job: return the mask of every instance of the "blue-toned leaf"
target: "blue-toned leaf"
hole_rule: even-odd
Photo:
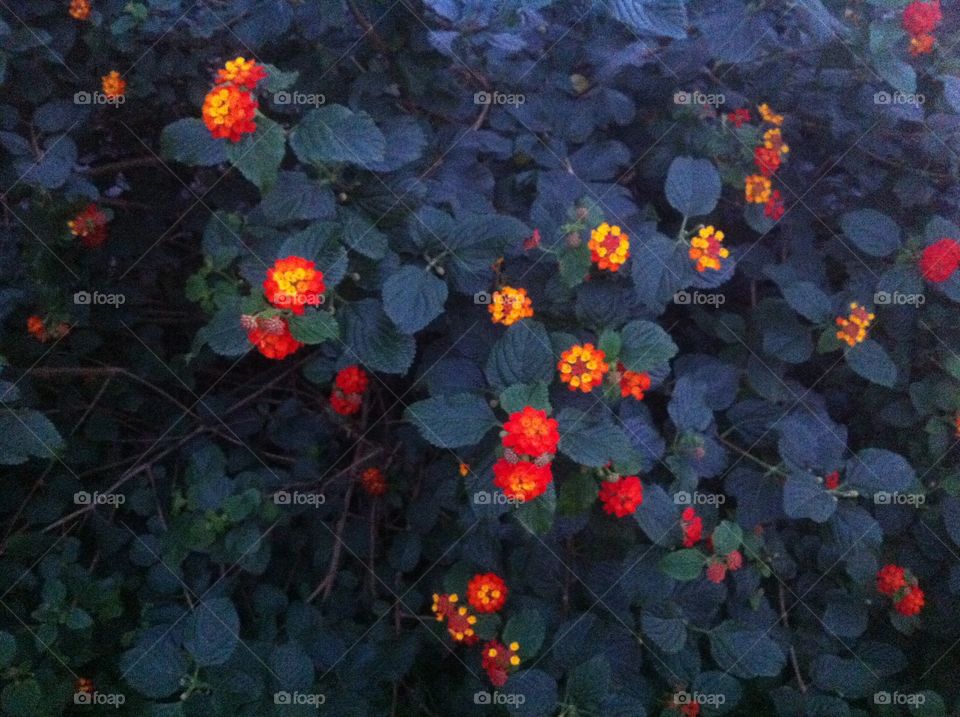
[[[443,307],[448,294],[447,284],[426,268],[410,265],[405,265],[387,279],[383,287],[384,310],[398,328],[405,333],[411,334],[423,328],[443,312]]]
[[[444,448],[455,448],[463,446],[474,445],[480,441],[487,432],[497,424],[497,420],[486,400],[474,394],[465,393],[449,396],[437,396],[411,404],[405,411],[405,418],[418,427],[422,436],[433,445]]]
[[[678,157],[673,160],[668,170],[665,188],[666,197],[673,208],[684,215],[689,217],[706,215],[713,211],[719,199],[721,191],[721,179],[713,163],[708,160],[689,157]]]

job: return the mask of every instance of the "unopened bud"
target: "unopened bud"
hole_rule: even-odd
[[[283,333],[284,329],[284,321],[278,316],[272,316],[261,321],[261,326],[262,330],[271,335],[279,335]]]
[[[519,462],[519,457],[517,453],[511,448],[505,448],[504,453],[504,457],[507,462],[513,464]]]
[[[580,235],[578,232],[571,232],[565,237],[565,241],[568,247],[573,248],[579,247],[582,243]]]
[[[254,316],[245,314],[240,317],[240,322],[242,327],[247,331],[251,331],[257,329],[257,318]]]

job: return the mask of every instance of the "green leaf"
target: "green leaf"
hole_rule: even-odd
[[[502,389],[518,383],[551,382],[555,370],[554,357],[549,337],[544,326],[535,320],[527,319],[510,326],[492,348],[486,367],[486,376],[493,386]]]
[[[267,63],[263,63],[263,67],[267,72],[267,77],[263,82],[262,87],[269,93],[275,93],[279,91],[289,89],[296,81],[299,75],[298,71],[283,71],[271,64]]]
[[[17,645],[16,640],[13,635],[4,631],[0,631],[0,667],[5,667],[11,664],[17,652]]]
[[[603,351],[606,357],[606,362],[613,366],[615,366],[621,352],[622,344],[622,340],[619,332],[611,329],[606,329],[600,336],[598,342],[598,348]]]
[[[792,518],[807,518],[819,523],[825,522],[832,516],[836,509],[838,501],[836,497],[826,491],[823,485],[812,475],[805,473],[792,473],[786,480],[783,490],[783,502],[785,513]]]
[[[712,536],[714,549],[717,554],[725,555],[739,548],[741,544],[743,536],[743,531],[740,526],[724,519],[714,530]]]
[[[227,151],[226,140],[213,138],[201,119],[195,118],[186,118],[171,123],[162,130],[160,138],[160,153],[163,158],[192,166],[213,166],[227,162]]]
[[[868,380],[879,385],[891,388],[895,385],[898,375],[896,366],[887,353],[879,343],[871,339],[867,340],[846,350],[844,356],[847,364],[855,373]]]
[[[242,311],[240,299],[236,299],[227,303],[215,313],[210,322],[198,332],[197,339],[201,344],[205,343],[218,355],[229,357],[241,356],[251,349],[251,344],[247,338],[247,334],[240,322]]]
[[[548,388],[545,382],[536,382],[532,384],[517,384],[509,387],[502,391],[499,398],[500,406],[506,413],[513,413],[519,411],[528,406],[550,412],[551,407],[549,401]]]
[[[698,578],[703,572],[705,561],[703,554],[697,549],[682,549],[667,554],[660,562],[660,568],[666,575],[679,581],[689,581]]]
[[[683,619],[678,617],[663,618],[655,615],[644,609],[641,616],[641,624],[644,634],[666,653],[671,654],[682,651],[686,643],[687,635],[687,628]]]
[[[47,459],[55,457],[64,447],[64,442],[54,424],[41,413],[31,409],[15,409],[4,406],[0,408],[0,465],[15,465],[25,463],[31,457],[43,458]]]
[[[671,206],[686,217],[703,216],[713,211],[721,195],[721,179],[713,163],[708,160],[689,157],[677,157],[672,162],[668,170],[665,188],[666,197]]]
[[[443,448],[453,448],[476,445],[490,429],[497,425],[497,420],[486,400],[476,394],[462,393],[449,396],[443,395],[430,398],[411,404],[405,411],[405,419],[416,425],[424,439],[436,446]]]
[[[552,529],[557,502],[555,485],[551,482],[543,494],[532,500],[524,501],[518,505],[513,514],[520,524],[533,535],[544,535]]]
[[[21,681],[8,683],[3,689],[0,699],[5,715],[12,717],[37,717],[40,713],[41,692],[40,687],[33,678]]]
[[[887,215],[872,209],[862,209],[846,213],[840,217],[840,224],[845,235],[862,251],[870,256],[879,257],[887,256],[897,250],[901,244],[901,231],[899,225]]]
[[[566,478],[559,484],[558,511],[561,516],[581,516],[591,510],[596,503],[598,494],[598,487],[595,478],[588,474],[580,472]]]
[[[640,372],[649,371],[663,366],[678,353],[678,349],[668,334],[658,325],[649,321],[637,320],[629,323],[622,329],[621,336],[623,345],[620,359],[628,370]]]
[[[425,268],[411,265],[404,265],[384,282],[382,293],[385,312],[399,329],[405,333],[411,334],[423,328],[443,312],[443,308],[448,294],[447,284]]]
[[[307,345],[315,345],[330,340],[338,339],[340,334],[340,328],[334,315],[326,311],[306,310],[303,315],[294,315],[288,319],[289,329],[294,338]]]
[[[188,668],[187,661],[183,654],[172,642],[168,636],[162,637],[166,631],[166,627],[162,626],[158,635],[145,634],[135,647],[123,654],[120,661],[120,667],[123,677],[133,688],[146,697],[156,699],[167,697],[181,688],[181,679],[186,675]]]
[[[566,703],[573,705],[586,714],[596,713],[605,699],[608,697],[611,686],[611,669],[607,658],[602,655],[596,655],[588,661],[576,667],[568,673],[566,683]]]
[[[395,374],[404,374],[409,370],[416,352],[416,343],[412,337],[399,332],[376,300],[366,299],[346,305],[343,312],[345,342],[351,351],[347,353],[374,371]]]
[[[309,689],[314,681],[315,674],[312,660],[300,646],[295,644],[288,644],[275,647],[270,656],[269,661],[271,672],[282,689],[293,691],[305,691]]]
[[[201,666],[219,665],[226,663],[239,644],[240,620],[231,599],[226,598],[217,598],[199,603],[184,623],[184,646],[190,653],[196,663]]]
[[[786,664],[786,656],[780,647],[769,635],[767,630],[756,628],[740,628],[733,620],[728,620],[712,631],[710,635],[711,652],[719,667],[733,675],[747,679],[758,677],[777,677]]]
[[[562,254],[559,261],[560,277],[565,286],[572,288],[582,284],[585,278],[589,273],[591,265],[591,254],[587,244],[582,244],[576,247],[566,249]]]
[[[290,145],[301,161],[311,163],[350,163],[366,168],[371,164],[385,160],[386,140],[370,115],[362,111],[356,113],[344,106],[335,104],[309,111],[290,134]]]
[[[276,123],[264,117],[258,117],[256,132],[244,135],[239,142],[228,144],[227,155],[230,162],[252,183],[265,193],[277,183],[279,168],[286,151],[286,137],[283,128]]]
[[[340,207],[339,217],[342,223],[341,236],[343,244],[361,254],[375,260],[381,259],[385,256],[388,246],[388,237],[377,228],[376,224],[363,214],[352,209]]]
[[[917,84],[916,73],[912,66],[887,51],[874,56],[874,66],[878,74],[895,89],[906,94],[916,94]]]
[[[664,36],[676,39],[684,39],[687,35],[687,16],[685,0],[611,0],[608,8],[611,15],[639,35],[645,36],[650,35]]]
[[[513,615],[507,622],[503,631],[502,642],[507,645],[515,641],[519,643],[519,654],[522,660],[528,660],[534,657],[539,651],[545,637],[545,623],[540,611],[528,607]]]

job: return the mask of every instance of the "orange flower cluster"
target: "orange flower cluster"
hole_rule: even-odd
[[[58,322],[48,328],[47,323],[44,319],[36,315],[31,315],[26,322],[28,332],[33,338],[42,343],[52,340],[56,340],[65,336],[69,333],[71,326],[65,322]]]
[[[267,76],[266,70],[254,61],[246,61],[242,56],[226,63],[225,67],[218,72],[215,85],[206,96],[202,110],[204,122],[214,138],[238,142],[244,134],[256,132],[255,116],[259,105],[252,93],[258,83]]]
[[[869,328],[876,315],[869,312],[856,302],[852,302],[850,306],[850,312],[848,317],[836,317],[836,323],[840,328],[836,334],[837,338],[852,347],[866,340]]]
[[[879,592],[892,598],[895,610],[902,615],[911,616],[919,614],[925,603],[925,596],[923,591],[919,586],[917,578],[904,568],[893,564],[887,564],[880,569],[877,574],[876,584]]]
[[[566,383],[571,391],[579,390],[588,394],[594,387],[602,382],[604,376],[609,370],[609,366],[604,360],[606,354],[591,343],[581,345],[577,343],[569,349],[563,352],[557,366],[561,382]]]
[[[771,179],[780,167],[785,156],[791,150],[783,139],[781,127],[785,116],[775,113],[768,104],[764,103],[757,108],[762,122],[770,126],[764,130],[762,144],[754,148],[754,162],[759,173],[748,175],[745,180],[745,198],[748,203],[764,204],[764,214],[775,221],[779,220],[785,212],[784,202],[780,191],[773,188]],[[736,126],[741,126],[744,121],[740,121]],[[745,118],[750,119],[748,110]]]
[[[904,10],[902,17],[902,25],[910,37],[910,53],[915,56],[930,53],[935,43],[935,38],[932,33],[939,25],[943,18],[940,0],[916,0],[908,5]]]
[[[357,365],[350,365],[338,371],[330,397],[330,405],[336,413],[346,416],[358,413],[362,405],[363,395],[369,386],[369,378],[366,372]]]
[[[523,319],[533,316],[532,302],[524,288],[514,288],[505,286],[493,293],[491,302],[488,306],[488,310],[491,315],[491,319],[494,324],[498,323],[509,326]]]
[[[323,302],[322,296],[325,290],[323,273],[317,270],[314,262],[297,256],[278,259],[268,271],[263,287],[266,298],[274,307],[291,310],[294,314],[303,315],[305,305],[318,306]]]
[[[107,239],[107,231],[108,217],[96,205],[91,203],[71,220],[67,223],[72,235],[80,238],[82,245],[88,248],[96,248],[102,245]]]
[[[364,490],[370,495],[374,497],[382,496],[386,493],[388,486],[384,475],[381,469],[377,467],[369,467],[362,472],[361,477],[361,484]]]
[[[508,589],[504,580],[494,573],[486,573],[484,574],[475,574],[468,583],[467,591],[469,604],[479,613],[491,613],[499,611],[505,603],[508,593]]]
[[[605,481],[602,485],[599,492],[599,499],[605,512],[620,518],[633,514],[643,501],[643,486],[638,476],[626,476],[614,481]]]
[[[89,19],[91,12],[91,5],[89,0],[71,0],[68,11],[70,16],[75,19],[83,21]]]
[[[116,99],[124,96],[127,83],[120,75],[118,71],[114,70],[101,78],[102,82],[102,90],[105,96],[109,99]]]
[[[295,339],[290,332],[288,322],[280,316],[260,317],[245,315],[241,317],[241,323],[247,332],[247,338],[258,350],[264,356],[271,359],[280,360],[296,351],[304,345]]]
[[[437,621],[442,622],[446,621],[448,633],[454,641],[469,645],[477,644],[478,640],[473,627],[477,620],[476,616],[470,613],[466,607],[458,606],[459,596],[454,592],[453,594],[434,594],[431,610],[435,614]]]
[[[510,672],[520,664],[520,659],[518,653],[520,648],[519,643],[515,641],[506,646],[496,639],[484,644],[481,663],[488,676],[492,685],[496,687],[502,687],[507,681]]]
[[[645,393],[650,387],[652,382],[650,375],[646,372],[635,372],[627,370],[623,363],[618,363],[617,370],[620,375],[619,383],[621,391],[621,397],[625,397],[631,396],[638,401],[643,400]]]
[[[621,230],[619,226],[609,224],[606,221],[591,231],[591,236],[588,244],[591,254],[591,260],[602,270],[617,272],[629,257],[629,236]]]
[[[702,273],[707,269],[720,270],[722,264],[721,260],[729,257],[729,250],[721,244],[725,237],[723,232],[715,229],[712,225],[701,228],[697,234],[690,240],[689,258],[695,262],[695,269]]]
[[[556,419],[548,418],[545,411],[527,406],[520,411],[512,413],[505,424],[502,442],[505,454],[493,465],[494,484],[502,490],[507,497],[521,502],[534,499],[546,491],[553,478],[551,463],[559,441],[558,425]]]

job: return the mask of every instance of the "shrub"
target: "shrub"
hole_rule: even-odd
[[[952,47],[960,38],[957,5],[931,0],[761,2],[689,0],[512,3],[249,0],[38,0],[0,3],[0,130],[4,265],[0,460],[7,469],[0,568],[0,706],[11,717],[87,712],[161,716],[289,714],[746,715],[946,715],[960,708],[955,668],[960,637],[960,485],[955,448],[960,438],[960,234],[956,185],[960,89]]]

